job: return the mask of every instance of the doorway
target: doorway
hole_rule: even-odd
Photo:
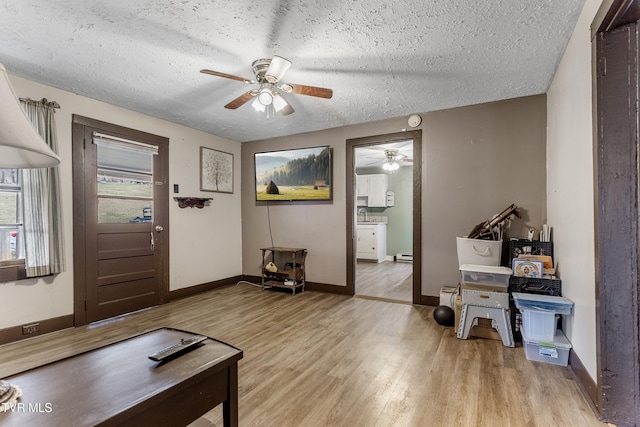
[[[74,308],[75,324],[80,325],[116,316],[160,304],[168,300],[168,139],[158,136],[74,115],[73,120],[74,222]]]
[[[347,179],[347,289],[350,294],[384,300],[417,304],[421,303],[421,144],[421,130],[347,140]],[[390,200],[378,200],[383,196],[376,196],[381,185],[388,186],[389,180],[395,185],[407,186],[403,209],[399,205],[395,212],[395,192],[389,185],[389,194],[382,193]],[[381,166],[386,162],[411,164],[411,168],[400,167],[390,175]],[[371,195],[363,199],[363,188],[372,188]],[[407,210],[405,217],[399,211]],[[402,236],[404,229],[409,236]],[[411,201],[406,201],[407,194]],[[380,251],[382,245],[387,246]]]

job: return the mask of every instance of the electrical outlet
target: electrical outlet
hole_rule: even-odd
[[[35,333],[39,331],[40,330],[39,328],[40,324],[38,323],[32,323],[34,324],[24,325],[22,328],[22,333],[23,335],[27,335]]]

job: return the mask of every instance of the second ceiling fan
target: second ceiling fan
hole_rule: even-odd
[[[259,84],[257,88],[250,90],[225,105],[226,109],[236,109],[253,99],[253,107],[259,111],[266,112],[268,117],[273,110],[284,115],[289,115],[295,111],[284,98],[281,92],[306,95],[328,99],[332,98],[333,91],[326,88],[281,82],[282,78],[291,65],[290,61],[277,55],[270,59],[260,59],[253,62],[252,66],[255,76],[255,80],[246,79],[238,76],[206,69],[200,70],[203,73],[239,81],[249,84]]]

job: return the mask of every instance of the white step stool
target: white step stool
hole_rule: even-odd
[[[496,329],[500,336],[504,346],[511,347],[515,347],[512,330],[510,326],[509,315],[508,309],[504,308],[480,306],[468,304],[464,304],[462,308],[459,327],[458,325],[457,338],[463,339],[467,338],[472,327],[478,325],[478,318],[487,318],[492,320],[492,328]]]

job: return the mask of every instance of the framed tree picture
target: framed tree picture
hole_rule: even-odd
[[[233,193],[233,154],[220,151],[204,147],[200,147],[200,190],[205,191],[225,193]]]

